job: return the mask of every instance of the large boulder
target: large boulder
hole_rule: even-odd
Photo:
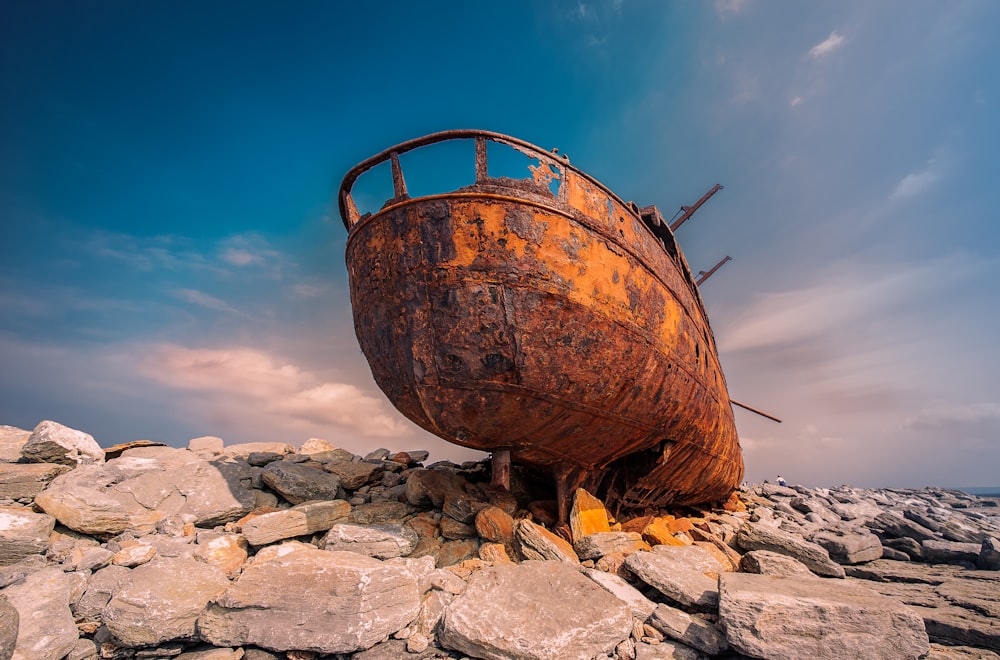
[[[55,520],[52,516],[36,513],[27,508],[11,507],[0,507],[0,566],[11,565],[30,555],[44,553],[48,547],[49,536],[55,526]]]
[[[113,485],[108,491],[127,493],[146,508],[159,510],[166,516],[175,515],[190,516],[197,526],[207,528],[237,520],[251,511],[254,505],[254,496],[244,482],[249,483],[250,477],[248,472],[244,473],[236,464],[212,463],[201,460],[194,460],[172,468],[147,472]],[[131,450],[124,458],[134,456]],[[186,455],[194,453],[183,450]]]
[[[845,574],[844,569],[832,560],[826,549],[799,536],[771,526],[759,523],[748,523],[741,528],[736,537],[737,544],[745,550],[766,550],[789,556],[804,564],[815,573],[822,576],[843,578]]]
[[[251,545],[262,546],[282,540],[328,530],[336,523],[345,519],[350,512],[350,504],[343,500],[313,501],[303,503],[289,509],[256,515],[242,524],[242,533]]]
[[[165,516],[162,512],[149,510],[137,502],[131,494],[115,491],[107,491],[101,488],[111,479],[100,466],[91,465],[80,467],[53,480],[52,484],[35,498],[35,505],[67,527],[80,533],[101,537],[108,537],[127,531],[132,531],[144,534],[154,530],[157,522]]]
[[[388,524],[370,525],[336,524],[331,527],[325,539],[324,549],[331,551],[348,551],[380,559],[400,557],[410,554],[416,547],[419,535],[410,527],[403,524]]]
[[[711,554],[697,546],[662,546],[656,546],[653,552],[637,552],[628,556],[625,561],[625,566],[642,581],[651,586],[673,601],[682,605],[704,611],[712,610],[716,606],[718,597],[717,578],[725,569]]]
[[[70,466],[51,463],[10,463],[0,461],[0,499],[9,499],[13,500],[33,498],[45,489],[54,478],[72,469]]]
[[[104,451],[91,435],[62,425],[52,421],[43,421],[38,424],[27,441],[21,449],[21,456],[26,462],[53,463],[75,466],[83,464],[103,464],[105,460]]]
[[[16,645],[11,660],[61,660],[74,648],[79,636],[69,604],[75,586],[73,577],[57,568],[44,568],[25,576],[24,580],[6,587],[2,594],[16,610],[19,622]]]
[[[368,648],[407,625],[415,618],[420,608],[421,595],[416,574],[405,564],[386,562],[349,552],[329,552],[301,543],[291,541],[261,549],[236,581],[205,610],[198,622],[201,637],[207,642],[221,646],[253,645],[277,651],[298,650],[328,654],[349,653]]]
[[[732,573],[719,576],[719,619],[728,641],[737,651],[753,657],[775,659],[869,657],[894,658],[921,658],[931,650],[923,622],[917,612],[899,602],[852,583],[825,581],[807,578]]]
[[[880,559],[883,553],[883,547],[878,537],[865,528],[846,530],[834,528],[820,530],[810,536],[810,540],[827,550],[831,559],[840,564],[854,564],[863,563]]]
[[[103,619],[109,630],[120,644],[127,647],[152,646],[168,640],[191,640],[196,638],[196,621],[209,601],[223,593],[229,584],[225,574],[217,567],[197,560],[185,558],[159,558],[134,569],[119,586],[104,611]]]
[[[666,605],[662,604],[655,609],[650,618],[650,624],[666,636],[713,656],[726,649],[727,645],[725,638],[714,625],[703,619]]]
[[[571,545],[565,540],[541,526],[526,519],[522,519],[516,522],[515,531],[515,538],[517,542],[520,554],[526,559],[533,560],[553,560],[574,563],[578,563],[579,559]]]
[[[561,561],[527,561],[521,564],[498,564],[473,573],[465,591],[451,602],[445,613],[439,634],[439,641],[443,646],[473,657],[497,660],[515,658],[522,660],[590,660],[599,654],[610,652],[630,635],[632,628],[632,613],[625,603],[582,575],[577,569]]]
[[[276,461],[268,464],[262,471],[261,477],[265,484],[293,504],[298,504],[312,500],[336,500],[340,491],[340,480],[334,475],[315,467],[286,461]]]
[[[21,450],[31,436],[31,431],[8,425],[0,425],[0,463],[15,463],[19,461],[21,457]]]

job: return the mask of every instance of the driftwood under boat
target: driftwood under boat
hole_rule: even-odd
[[[460,130],[438,133],[400,144],[359,164],[346,174],[339,193],[340,211],[349,233],[346,254],[356,333],[376,381],[395,407],[419,426],[452,443],[497,454],[554,474],[563,496],[581,484],[612,505],[627,508],[701,503],[726,498],[742,479],[743,464],[730,401],[706,314],[691,272],[668,227],[654,206],[638,209],[557,155],[512,137],[484,131]],[[467,145],[469,184],[411,197],[405,180],[410,154],[454,140]],[[359,176],[388,161],[392,177],[392,197],[372,213],[359,213],[352,191]],[[494,161],[513,151],[530,163],[527,179],[493,175]]]

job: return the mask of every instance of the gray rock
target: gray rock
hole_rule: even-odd
[[[993,537],[988,537],[981,542],[980,552],[976,561],[976,566],[981,570],[991,570],[995,571],[1000,570],[1000,540]]]
[[[271,463],[264,468],[261,474],[263,481],[270,487],[291,503],[298,504],[312,500],[336,500],[340,491],[340,481],[336,476],[317,468],[285,461]]]
[[[634,532],[618,532],[600,532],[587,535],[574,543],[574,549],[581,560],[597,559],[605,555],[617,552],[630,553],[642,550],[650,550],[649,546],[642,538],[641,534]]]
[[[1,592],[0,594],[0,659],[5,660],[10,660],[16,646],[19,627],[19,616],[18,611],[6,598]]]
[[[333,461],[324,463],[323,469],[337,477],[342,487],[351,490],[355,490],[367,484],[380,480],[383,470],[381,465],[366,462],[340,461]]]
[[[373,525],[336,524],[332,526],[327,534],[323,548],[329,551],[347,551],[381,559],[400,557],[410,554],[416,547],[419,535],[410,527],[402,524],[387,524]]]
[[[878,537],[865,528],[849,531],[831,528],[827,528],[814,533],[808,537],[810,541],[819,545],[827,550],[831,559],[840,564],[857,564],[882,558],[882,545]]]
[[[569,543],[542,527],[526,519],[517,520],[514,532],[520,553],[525,559],[536,560],[549,560],[569,562],[574,564],[580,561]]]
[[[625,566],[641,580],[675,602],[704,611],[712,610],[717,604],[718,595],[717,586],[717,576],[725,570],[715,558],[702,548],[695,546],[657,546],[653,552],[637,552],[628,556],[625,561]]]
[[[628,605],[633,616],[645,621],[656,608],[656,604],[646,597],[637,589],[622,578],[614,574],[592,569],[585,569],[584,573],[597,584]]]
[[[881,535],[897,538],[905,537],[920,542],[927,540],[932,540],[936,538],[935,532],[892,511],[884,511],[866,524],[876,532],[881,531]]]
[[[74,616],[81,621],[99,621],[103,611],[114,594],[131,573],[130,569],[116,565],[110,565],[93,573],[88,580],[82,597],[73,604],[72,609]]]
[[[13,500],[33,498],[43,491],[54,478],[72,469],[70,466],[51,463],[16,463],[0,462],[0,499],[9,499]]]
[[[242,532],[248,543],[255,546],[262,546],[282,540],[328,530],[337,523],[346,519],[350,511],[350,505],[343,500],[305,502],[289,509],[255,516],[242,524]]]
[[[127,531],[149,533],[153,531],[157,522],[163,517],[162,513],[146,509],[129,494],[120,492],[106,492],[94,486],[109,478],[101,467],[93,465],[80,467],[55,479],[49,487],[35,498],[35,504],[63,525],[80,533],[101,537],[112,536]],[[85,485],[92,480],[93,486]]]
[[[119,644],[128,647],[152,646],[170,640],[196,640],[196,621],[209,601],[222,594],[230,583],[221,569],[209,564],[188,558],[157,558],[132,570],[119,586],[104,610],[103,621]]]
[[[911,560],[916,561],[923,561],[923,550],[921,544],[912,538],[906,537],[896,538],[882,539],[883,547],[888,547],[903,553]]]
[[[15,463],[19,461],[21,456],[21,450],[26,443],[32,432],[27,430],[12,426],[6,425],[0,425],[0,463]]]
[[[90,639],[84,638],[79,638],[74,647],[66,657],[65,660],[97,660],[99,657],[99,651],[95,642]]]
[[[61,660],[73,649],[79,636],[69,605],[76,579],[58,568],[44,568],[26,576],[23,581],[6,587],[2,594],[17,611],[19,620],[16,645],[13,656],[14,660]]]
[[[439,635],[439,641],[443,646],[477,658],[533,660],[590,660],[600,653],[608,653],[629,636],[632,629],[632,617],[628,606],[584,576],[573,567],[558,561],[527,561],[521,564],[499,564],[480,570],[473,574],[464,593],[454,599],[446,610]]]
[[[919,658],[929,652],[929,641],[920,617],[912,608],[853,583],[824,581],[792,577],[730,573],[720,576],[719,613],[720,623],[731,646],[746,655],[776,659],[867,657],[894,658]]]
[[[391,522],[402,522],[407,516],[411,510],[410,506],[404,502],[394,501],[383,501],[359,505],[354,507],[348,517],[347,522],[364,525]]]
[[[842,578],[845,574],[843,568],[831,560],[829,554],[823,547],[809,542],[794,534],[758,523],[749,523],[741,528],[736,538],[738,545],[745,550],[766,550],[790,556],[806,565],[810,570],[819,575]]]
[[[980,555],[981,543],[965,543],[935,540],[926,540],[921,543],[924,560],[930,563],[961,563],[975,565]]]
[[[85,464],[103,464],[105,460],[104,451],[90,434],[75,430],[52,421],[43,421],[37,425],[28,440],[21,449],[21,456],[26,462],[53,463],[75,466]]]
[[[804,564],[789,556],[764,550],[754,550],[744,554],[741,559],[739,568],[742,572],[767,575],[814,577],[813,573]]]
[[[777,498],[792,498],[797,497],[799,493],[792,488],[778,485],[765,483],[760,485],[760,491],[763,497],[773,500]]]
[[[368,648],[410,623],[419,611],[421,594],[412,568],[407,564],[395,564],[348,552],[330,552],[293,541],[263,548],[232,585],[207,608],[197,623],[203,640],[219,646],[238,646],[250,644],[277,651],[296,650],[324,653],[349,653]]]
[[[176,467],[144,473],[113,485],[107,492],[127,493],[146,508],[160,511],[165,516],[189,516],[198,527],[211,527],[237,520],[251,511],[254,505],[254,495],[243,483],[244,479],[249,484],[249,471],[243,471],[234,463],[210,463],[200,460],[192,460]],[[133,453],[129,452],[123,458],[131,458]]]
[[[888,546],[883,546],[883,551],[882,558],[899,561],[911,561],[910,556],[901,551]]]
[[[711,623],[700,618],[674,608],[661,604],[655,609],[650,618],[650,624],[669,638],[676,640],[710,655],[717,655],[728,647],[725,638]]]
[[[54,528],[55,520],[52,516],[36,513],[29,508],[9,507],[0,507],[0,566],[12,565],[31,555],[44,553],[48,547],[49,535]]]

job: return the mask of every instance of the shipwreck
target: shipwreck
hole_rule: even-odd
[[[695,280],[667,222],[654,206],[640,207],[624,200],[559,154],[506,135],[478,130],[451,130],[400,143],[358,164],[345,175],[339,191],[339,209],[348,232],[346,259],[356,334],[376,381],[393,405],[417,425],[452,443],[493,453],[495,483],[507,480],[511,461],[553,474],[563,519],[572,490],[584,486],[614,508],[664,507],[725,499],[743,478],[743,463],[731,404],[713,336]],[[422,175],[421,169],[407,170],[411,154],[446,143],[460,144],[445,153],[467,160],[468,184],[411,196],[405,175]],[[391,174],[392,188],[372,211],[361,213],[352,190],[361,175],[379,167]],[[524,176],[505,176],[500,171],[511,153],[525,161]]]

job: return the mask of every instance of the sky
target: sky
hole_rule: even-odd
[[[399,415],[375,385],[354,334],[344,256],[346,234],[334,202],[339,181],[352,166],[391,145],[442,129],[478,128],[505,133],[563,153],[625,200],[658,205],[667,217],[720,182],[724,187],[676,235],[693,270],[706,270],[728,254],[732,260],[701,287],[731,396],[783,419],[780,425],[739,409],[735,413],[750,482],[777,477],[810,486],[983,486],[1000,484],[1000,45],[1000,4],[990,0],[927,1],[667,0],[456,2],[66,1],[0,2],[0,423],[27,429],[49,419],[90,433],[103,446],[144,438],[184,447],[190,438],[212,434],[233,443],[321,438],[352,451],[429,449],[432,460],[465,460],[482,456],[436,439]]]

